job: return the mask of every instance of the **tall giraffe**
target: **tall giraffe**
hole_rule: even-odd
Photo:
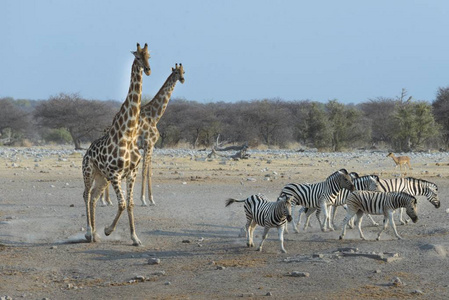
[[[159,138],[159,132],[156,125],[164,113],[178,79],[182,83],[184,83],[184,70],[182,64],[176,64],[168,78],[155,96],[151,101],[141,107],[141,112],[139,122],[139,136],[140,148],[143,149],[142,172],[142,181],[141,194],[142,206],[149,206],[145,199],[145,187],[147,184],[150,203],[151,205],[155,204],[152,193],[151,182],[151,163],[154,146]],[[107,188],[101,198],[102,206],[112,205]]]
[[[114,230],[122,213],[127,207],[131,237],[134,246],[142,245],[135,232],[133,209],[133,189],[138,167],[141,157],[137,146],[138,128],[140,113],[142,86],[142,71],[148,76],[151,72],[149,64],[149,54],[147,44],[142,48],[137,43],[137,51],[133,52],[135,58],[132,65],[130,85],[127,97],[112,122],[110,130],[102,137],[92,143],[83,158],[82,168],[85,188],[83,195],[86,207],[87,226],[86,239],[91,242],[97,242],[99,238],[96,232],[95,219],[95,209],[98,198],[110,181],[118,198],[118,211],[112,224],[104,230],[108,237]],[[122,178],[126,178],[127,194],[125,199],[121,187]]]
[[[183,84],[185,80],[184,77],[184,70],[182,64],[176,64],[171,73],[168,77],[163,85],[153,99],[149,102],[141,107],[141,113],[139,123],[139,138],[142,143],[141,147],[143,148],[142,176],[141,195],[142,206],[147,206],[148,205],[145,199],[145,186],[147,183],[149,200],[151,205],[155,204],[152,193],[151,184],[151,176],[152,168],[151,164],[153,149],[160,135],[156,125],[164,114],[173,91],[178,80]]]

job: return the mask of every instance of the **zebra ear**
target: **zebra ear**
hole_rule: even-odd
[[[345,174],[345,175],[349,175],[348,171],[347,170],[343,168],[344,169],[340,169],[339,172]]]
[[[375,181],[379,182],[380,178],[379,180],[379,176],[375,175],[371,175],[369,176],[375,180]]]
[[[356,172],[352,172],[348,174],[353,178],[353,179],[358,178],[360,177],[358,173]]]

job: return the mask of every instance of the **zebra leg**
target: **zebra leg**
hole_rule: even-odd
[[[294,222],[296,221],[292,220],[292,223],[295,233],[299,233],[299,229],[298,228],[300,225],[301,220],[301,216],[305,211],[306,208],[305,207],[301,207],[298,212],[298,219],[296,223]]]
[[[306,213],[306,219],[305,221],[303,230],[306,231],[309,226],[310,220],[311,215],[316,211],[316,208],[308,208],[307,212]]]
[[[368,217],[374,226],[378,226],[380,225],[376,222],[375,221],[370,214],[367,214]]]
[[[343,239],[345,235],[346,231],[346,227],[348,223],[354,215],[348,208],[347,213],[347,214],[344,219],[342,223],[342,231],[340,236],[339,239]]]
[[[324,233],[325,232],[329,229],[331,229],[328,223],[328,219],[329,217],[328,215],[327,204],[324,200],[320,206],[322,211],[323,211],[324,215],[324,219],[322,224],[321,225],[321,229]],[[317,211],[317,217],[319,220],[319,215]]]
[[[332,228],[336,228],[337,226],[335,224],[335,217],[338,206],[331,206],[331,212],[330,217],[331,219],[329,224],[331,224]]]
[[[392,227],[395,234],[398,239],[400,240],[403,238],[398,234],[397,230],[394,220],[393,216],[393,212],[389,212],[388,217],[389,217],[389,221],[391,226]]]
[[[246,233],[247,239],[247,247],[254,247],[253,239],[253,235],[256,224],[256,223],[254,220],[250,219],[247,221],[246,228],[247,235]]]
[[[366,239],[363,234],[361,227],[363,216],[364,213],[360,210],[357,212],[356,225],[357,226],[360,236],[360,237],[362,240],[366,240]]]
[[[385,231],[388,226],[387,218],[387,214],[386,216],[385,214],[383,222],[383,226],[376,239],[376,240],[380,240],[380,237],[383,232],[384,231]]]
[[[280,249],[282,253],[287,253],[287,252],[284,247],[284,239],[283,235],[284,233],[284,228],[283,226],[279,226],[278,229],[278,235],[280,243]]]
[[[264,232],[262,238],[262,239],[259,246],[257,250],[260,251],[262,251],[262,247],[265,240],[267,238],[270,227],[264,227]]]
[[[401,208],[397,209],[399,210],[399,215],[398,213],[400,223],[402,224],[400,225],[404,225],[408,224],[404,221],[403,216],[403,209]]]

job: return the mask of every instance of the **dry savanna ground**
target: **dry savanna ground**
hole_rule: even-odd
[[[285,183],[318,182],[342,167],[361,175],[377,174],[383,178],[398,176],[399,171],[385,152],[326,153],[282,151],[250,151],[251,156],[248,160],[234,161],[218,158],[207,161],[205,152],[178,150],[156,151],[154,157],[153,183],[156,206],[140,207],[140,177],[134,190],[137,234],[144,244],[140,247],[132,246],[126,212],[121,218],[116,231],[107,238],[101,231],[112,222],[118,206],[97,207],[97,222],[102,238],[100,243],[85,243],[84,236],[86,224],[81,167],[82,153],[65,149],[35,148],[0,148],[0,297],[15,299],[116,299],[124,297],[134,299],[228,299],[244,297],[260,298],[323,299],[446,299],[449,294],[448,257],[449,246],[448,197],[449,156],[445,153],[410,153],[413,169],[406,174],[438,183],[441,207],[437,210],[424,198],[419,198],[418,208],[419,220],[417,224],[396,225],[404,240],[397,240],[390,227],[378,242],[374,240],[380,227],[373,227],[365,217],[363,227],[367,240],[361,241],[356,230],[349,230],[345,240],[337,240],[341,230],[322,233],[314,216],[311,223],[313,227],[296,234],[291,230],[285,237],[286,254],[280,253],[276,230],[272,229],[262,252],[246,247],[245,238],[240,236],[245,219],[242,203],[225,208],[224,201],[230,197],[243,199],[252,194],[263,193],[274,201]],[[255,244],[260,241],[262,229],[257,226]],[[336,216],[339,224],[344,216],[344,210],[340,209]],[[381,222],[381,216],[375,216],[376,221]]]

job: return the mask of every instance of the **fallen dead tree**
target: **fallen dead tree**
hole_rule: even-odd
[[[251,155],[247,153],[248,146],[246,142],[245,144],[244,144],[240,146],[231,146],[223,148],[216,147],[212,148],[211,152],[209,153],[207,157],[209,158],[216,157],[225,157],[236,160],[244,159],[248,159]],[[238,151],[232,155],[219,153],[220,152],[224,152],[227,151]]]

